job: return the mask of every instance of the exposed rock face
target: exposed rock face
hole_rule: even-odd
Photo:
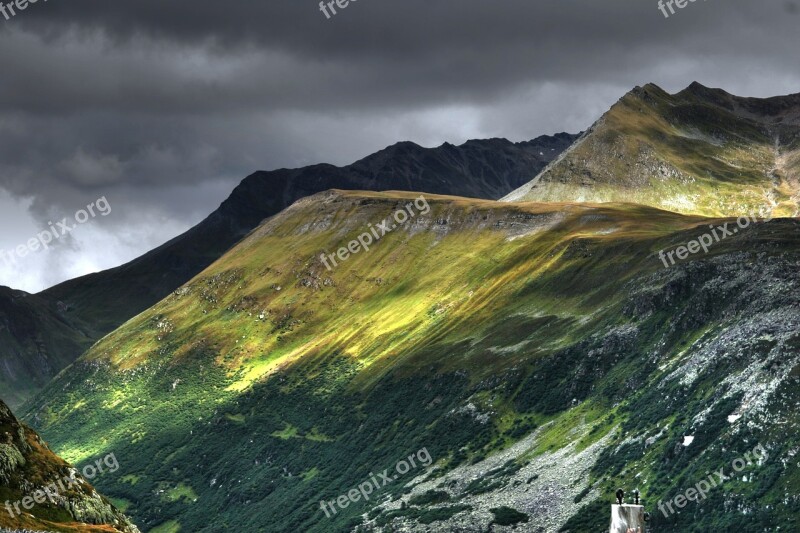
[[[7,506],[0,509],[0,532],[24,533],[50,530],[57,526],[62,531],[138,533],[138,529],[108,501],[100,495],[66,463],[54,455],[35,432],[18,421],[4,402],[0,401],[0,488],[7,499],[4,503],[13,509],[15,504],[44,491],[48,483],[69,478],[77,479],[77,485],[65,484],[65,488],[50,493],[50,497],[27,510],[20,506],[21,513],[9,511]],[[59,515],[64,519],[55,519]]]
[[[507,507],[527,515],[530,520],[527,530],[541,532],[556,532],[575,511],[575,500],[589,481],[589,473],[603,447],[609,443],[607,438],[580,452],[572,446],[528,460],[525,459],[535,448],[541,432],[537,430],[508,449],[474,465],[459,467],[442,476],[429,480],[422,478],[412,481],[413,487],[404,497],[379,507],[387,514],[405,508],[416,499],[430,491],[437,491],[448,494],[448,502],[440,507],[444,509],[464,506],[464,511],[456,512],[450,519],[424,525],[410,518],[396,518],[389,527],[377,525],[369,520],[356,530],[360,532],[387,532],[391,531],[444,533],[454,531],[465,533],[483,533],[492,529],[494,518],[491,508]],[[595,490],[589,497],[598,497]]]

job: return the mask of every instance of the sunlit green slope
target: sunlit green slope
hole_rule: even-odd
[[[111,450],[121,459],[118,476],[99,479],[100,489],[124,502],[143,531],[388,531],[402,527],[410,531],[486,531],[489,524],[527,520],[548,530],[587,531],[607,526],[609,495],[619,486],[639,488],[654,515],[656,500],[673,496],[760,443],[770,458],[678,515],[654,517],[661,531],[692,531],[690,527],[795,528],[799,477],[794,454],[800,372],[798,325],[798,222],[790,219],[754,224],[667,270],[658,255],[729,221],[694,218],[634,205],[514,204],[405,193],[361,193],[334,191],[305,198],[263,224],[226,255],[166,299],[104,338],[29,404],[27,414],[62,456],[77,463]],[[436,466],[411,472],[381,489],[381,494],[326,516],[320,506],[425,447]],[[319,256],[337,250],[399,210],[415,213],[407,222],[328,271]]]
[[[496,199],[527,182],[574,141],[578,136],[562,133],[515,143],[502,139],[470,140],[457,147],[447,143],[435,148],[424,148],[410,142],[397,143],[350,165],[339,167],[321,164],[300,168],[256,172],[244,179],[218,209],[190,230],[124,265],[64,282],[35,295],[0,287],[0,395],[13,409],[40,390],[43,386],[101,337],[158,302],[217,260],[265,219],[278,213],[298,199],[330,189],[377,190],[418,190],[469,197]]]

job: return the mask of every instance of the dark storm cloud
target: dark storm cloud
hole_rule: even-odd
[[[632,75],[679,56],[722,55],[734,61],[760,60],[776,66],[798,63],[791,43],[797,43],[797,19],[787,15],[785,1],[717,0],[691,4],[666,21],[653,0],[625,1],[437,0],[358,0],[329,21],[320,13],[314,0],[191,2],[186,0],[121,2],[75,0],[35,5],[10,22],[49,39],[43,45],[21,42],[13,54],[6,50],[3,64],[24,75],[10,77],[0,90],[0,104],[14,103],[32,111],[73,111],[77,108],[130,108],[169,113],[244,110],[256,105],[261,109],[316,109],[408,106],[445,101],[484,101],[530,81],[618,82],[621,73]],[[71,42],[85,41],[83,46],[52,48],[66,37]],[[49,81],[56,77],[60,91],[54,95]],[[99,57],[85,53],[88,45]]]
[[[55,211],[68,211],[104,194],[117,199],[114,216],[103,222],[110,233],[137,226],[160,242],[210,212],[243,176],[254,170],[327,161],[344,164],[402,138],[428,145],[462,141],[471,136],[502,136],[518,140],[556,131],[584,129],[629,88],[653,81],[674,92],[696,80],[740,93],[762,96],[800,91],[797,2],[737,0],[696,1],[666,20],[653,0],[482,0],[358,0],[328,21],[314,0],[139,1],[51,0],[31,5],[7,22],[0,17],[0,186],[19,198],[30,198],[30,210],[40,224]],[[122,239],[116,254],[97,254],[118,261],[145,251],[153,243]],[[15,284],[0,273],[0,284]],[[49,266],[48,282],[57,277]]]

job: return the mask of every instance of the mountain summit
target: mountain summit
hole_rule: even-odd
[[[712,89],[695,82],[674,96],[653,84],[637,87],[623,97],[586,132],[574,145],[547,167],[532,181],[505,197],[505,201],[631,202],[687,214],[710,216],[736,216],[753,214],[761,216],[794,217],[800,213],[800,94],[762,99],[737,97],[719,89]]]

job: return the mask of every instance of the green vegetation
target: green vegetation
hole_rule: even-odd
[[[172,520],[151,529],[149,533],[178,533],[182,530],[178,521]]]
[[[494,515],[493,523],[502,526],[509,526],[521,523],[527,523],[530,519],[528,515],[511,508],[504,506],[501,507],[489,509]]]
[[[166,501],[171,502],[175,502],[183,500],[187,503],[191,503],[197,500],[197,495],[191,487],[183,484],[184,483],[180,483],[175,487],[166,489],[163,496]]]
[[[414,195],[347,192],[321,195],[274,217],[189,284],[97,343],[80,361],[57,378],[28,410],[56,451],[79,464],[110,450],[120,459],[120,471],[96,480],[104,494],[131,502],[128,512],[143,529],[173,527],[198,533],[223,530],[328,532],[353,530],[367,513],[380,525],[402,518],[427,525],[477,508],[457,498],[487,498],[496,492],[520,491],[509,481],[528,460],[571,446],[580,451],[605,440],[589,479],[601,495],[640,480],[648,503],[671,496],[676,487],[690,487],[700,472],[723,466],[756,442],[764,442],[777,459],[793,445],[781,436],[796,429],[797,374],[791,374],[789,321],[775,318],[795,313],[797,246],[795,221],[777,221],[748,230],[746,252],[736,238],[722,242],[700,260],[666,270],[652,251],[687,241],[707,226],[708,221],[632,205],[514,205],[432,196],[427,232],[398,230],[329,273],[318,261],[319,254],[350,240],[369,222],[380,220]],[[442,473],[481,461],[529,436],[533,445],[520,456],[487,473],[450,500],[438,489],[412,497],[411,506],[389,511],[376,510],[377,503],[404,495],[421,468],[327,518],[320,506],[426,446]],[[800,487],[796,463],[777,461],[757,471],[759,482],[733,481],[728,488],[740,505],[776,506]],[[691,521],[711,530],[730,521],[720,493],[661,526],[682,528]],[[748,401],[764,402],[770,389],[786,403],[770,406],[770,416],[785,422],[732,426],[726,419]],[[785,528],[796,509],[791,501],[778,512],[748,515],[747,520]],[[495,508],[495,523],[522,520],[524,508]],[[569,522],[607,528],[607,510]],[[737,383],[754,379],[745,399]],[[683,435],[694,435],[696,445],[682,447]],[[743,314],[749,329],[736,329]],[[586,492],[580,503],[593,506]]]
[[[409,500],[410,505],[422,506],[427,505],[444,503],[450,500],[450,494],[444,491],[430,490],[422,494],[414,497]]]

